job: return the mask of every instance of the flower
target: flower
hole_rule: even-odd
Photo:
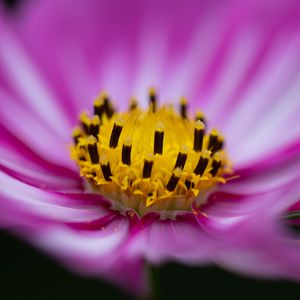
[[[298,118],[300,109],[299,94],[300,7],[297,1],[252,1],[248,4],[241,1],[163,1],[88,1],[54,0],[25,5],[20,15],[8,17],[1,11],[0,30],[2,42],[0,46],[0,181],[1,185],[0,224],[50,254],[75,271],[92,276],[101,276],[136,294],[144,293],[149,289],[145,269],[145,263],[158,264],[170,260],[191,264],[216,263],[226,268],[256,276],[279,277],[299,279],[299,243],[281,216],[289,217],[299,198],[300,155]],[[71,133],[81,112],[90,108],[99,91],[108,89],[120,111],[126,111],[128,100],[134,94],[145,108],[144,96],[149,86],[156,86],[160,99],[177,99],[182,96],[187,96],[190,112],[194,112],[200,107],[208,118],[207,129],[218,127],[226,140],[226,152],[221,158],[215,175],[226,180],[225,167],[230,167],[228,158],[232,161],[235,178],[224,185],[219,184],[206,191],[205,203],[195,201],[189,206],[179,210],[152,209],[152,197],[146,210],[136,209],[123,200],[121,210],[116,207],[117,200],[125,199],[114,195],[116,186],[104,196],[98,185],[88,192],[81,179],[76,164],[70,159],[68,146],[72,144]],[[100,168],[107,167],[110,157],[102,157],[95,176],[89,164],[85,170],[80,163],[79,148],[74,147],[71,154],[78,162],[83,175],[91,175],[89,183],[101,174]],[[86,148],[84,153],[90,160],[99,142],[96,137],[84,136],[81,141]],[[164,127],[151,120],[149,124],[157,136],[157,151],[162,152]],[[122,127],[122,119],[107,120],[108,128]],[[81,121],[100,126],[100,120],[83,117]],[[165,188],[173,195],[174,182],[165,181]],[[129,139],[123,143],[128,154],[133,141]],[[169,174],[178,183],[181,171]],[[204,127],[198,122],[193,129],[199,133]],[[130,155],[126,154],[123,163],[130,166]],[[104,180],[110,182],[110,172],[106,177],[102,169]],[[182,121],[173,124],[176,132]],[[209,144],[209,132],[203,140]],[[181,140],[178,132],[175,140]]]

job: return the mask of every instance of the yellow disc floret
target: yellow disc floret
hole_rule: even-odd
[[[142,215],[150,211],[156,211],[191,210],[191,205],[193,201],[203,202],[210,190],[218,183],[226,183],[225,175],[230,173],[231,169],[224,148],[224,139],[215,128],[210,132],[206,134],[205,117],[198,111],[194,119],[189,119],[187,107],[188,103],[184,97],[180,102],[179,113],[171,106],[158,107],[156,91],[152,88],[149,93],[149,106],[146,111],[139,108],[136,100],[132,98],[128,111],[123,113],[115,112],[107,93],[102,93],[94,103],[94,114],[90,117],[84,112],[80,117],[80,126],[73,131],[74,144],[71,151],[72,157],[77,163],[80,168],[80,173],[94,192],[99,193],[110,199],[113,203],[125,208],[133,208]]]

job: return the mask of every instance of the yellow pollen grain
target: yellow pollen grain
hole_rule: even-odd
[[[182,172],[183,171],[179,168],[176,168],[173,173],[175,176],[175,177],[179,178],[181,176]]]
[[[100,163],[103,165],[107,165],[108,164],[108,160],[106,156],[107,155],[103,155],[101,156],[100,157]]]
[[[184,97],[183,96],[180,100],[180,104],[183,105],[187,105],[187,103],[188,103],[186,98]]]
[[[204,158],[210,158],[211,154],[211,151],[206,149],[203,151],[202,150],[201,156]],[[216,153],[215,156],[217,155]]]
[[[98,115],[94,115],[90,120],[90,123],[96,125],[100,124],[100,119]]]
[[[87,144],[93,144],[97,143],[97,139],[93,136],[91,135],[87,137]]]
[[[156,91],[154,87],[150,87],[152,88],[149,88],[149,95],[151,96],[155,96],[156,95]]]
[[[128,138],[127,136],[124,140],[124,143],[122,143],[126,146],[131,146],[132,144],[132,138],[128,136]]]
[[[72,136],[75,137],[81,135],[82,131],[80,127],[75,127],[72,133]]]
[[[202,113],[204,112],[198,111],[197,111],[195,115],[197,121],[198,120],[199,120],[205,117],[206,116]]]
[[[115,124],[118,126],[123,126],[124,122],[123,118],[119,117],[115,120]]]
[[[163,123],[161,122],[160,122],[156,124],[155,129],[155,130],[159,132],[163,132],[165,129],[165,127]]]
[[[201,130],[205,129],[205,126],[203,122],[199,120],[198,119],[195,123],[195,128],[199,130]]]
[[[101,106],[105,103],[104,102],[103,98],[100,97],[98,98],[94,101],[94,106]]]

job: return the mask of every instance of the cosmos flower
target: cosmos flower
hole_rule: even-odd
[[[288,230],[292,224],[298,224],[300,188],[300,128],[299,124],[300,102],[299,96],[300,62],[300,7],[297,1],[149,1],[101,1],[47,0],[27,2],[18,15],[8,17],[1,10],[0,29],[1,40],[0,47],[0,225],[45,251],[76,272],[92,276],[99,276],[115,283],[134,294],[145,293],[149,291],[146,264],[158,264],[172,260],[195,265],[215,263],[228,269],[254,276],[300,279],[300,246],[295,234]]]

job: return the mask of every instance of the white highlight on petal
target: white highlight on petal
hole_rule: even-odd
[[[0,88],[0,97],[3,105],[0,106],[0,115],[3,126],[4,126],[30,148],[41,156],[48,160],[53,161],[56,163],[67,166],[73,165],[69,158],[68,147],[67,143],[61,140],[61,135],[57,135],[48,127],[29,112]]]
[[[261,155],[270,151],[274,151],[281,145],[287,144],[293,140],[296,136],[300,134],[300,128],[293,122],[289,122],[289,118],[296,110],[300,112],[300,104],[299,100],[300,90],[300,73],[290,87],[282,97],[282,101],[277,101],[272,107],[269,112],[261,122],[254,123],[253,130],[247,137],[247,139],[240,145],[239,150],[241,153],[245,153],[247,160]],[[239,159],[242,159],[241,155]],[[285,129],[284,131],[281,127]]]
[[[153,20],[151,20],[149,25],[145,23],[144,30],[141,34],[141,38],[139,44],[140,49],[138,51],[139,55],[137,58],[137,66],[136,77],[135,81],[133,85],[134,96],[138,98],[142,107],[147,106],[148,102],[147,96],[147,92],[150,86],[154,86],[160,90],[160,85],[164,71],[167,52],[167,35],[166,30],[162,27],[159,31],[159,35],[155,31],[157,28],[153,28]],[[156,24],[157,27],[160,25]],[[162,97],[164,95],[159,95]]]
[[[168,77],[164,85],[166,89],[166,96],[171,99],[178,99],[179,96],[185,95],[194,87],[196,83],[200,83],[204,76],[204,72],[211,61],[216,46],[220,41],[221,34],[220,34],[217,20],[215,20],[207,16],[196,26],[199,28],[195,33],[193,38],[188,45],[187,48],[180,61],[173,61],[168,72]]]
[[[269,150],[287,142],[291,137],[290,132],[285,132],[289,129],[288,122],[288,116],[297,106],[297,101],[296,97],[297,89],[297,84],[294,84],[294,91],[288,92],[292,88],[289,86],[290,82],[286,80],[287,74],[290,75],[294,67],[294,63],[298,58],[298,52],[299,38],[289,43],[285,40],[280,40],[273,48],[273,52],[269,55],[267,60],[260,71],[256,76],[254,81],[243,98],[236,107],[232,107],[232,115],[228,116],[227,121],[223,130],[228,137],[229,148],[235,163],[242,163],[247,160],[252,159],[256,156],[258,157]],[[274,141],[274,139],[280,131],[284,135]],[[274,135],[274,129],[281,125],[282,128]],[[290,95],[287,99],[284,92]],[[280,111],[281,107],[283,108],[282,115]],[[234,148],[229,146],[234,144]],[[270,129],[264,129],[265,126]]]
[[[67,222],[88,222],[104,216],[108,212],[99,206],[87,206],[84,208],[75,207],[75,199],[72,207],[70,199],[70,206],[63,205],[58,202],[64,199],[62,195],[61,197],[57,194],[41,190],[25,184],[5,174],[4,172],[0,171],[0,194],[8,199],[12,202],[8,203],[3,201],[0,206],[2,210],[11,205],[17,205],[21,211],[27,212],[34,214],[38,217],[42,217],[51,220]]]
[[[90,102],[92,102],[94,95],[99,92],[99,87],[98,83],[95,83],[92,75],[88,68],[88,64],[84,55],[82,47],[80,45],[73,43],[69,42],[59,46],[62,48],[57,54],[58,63],[56,67],[62,74],[62,78],[65,88],[70,95],[73,102],[76,106],[76,110],[79,112],[87,107]]]
[[[113,104],[118,105],[118,110],[123,110],[128,107],[129,99],[125,97],[128,93],[128,85],[129,76],[131,76],[131,73],[128,55],[124,49],[122,49],[122,44],[117,47],[111,49],[105,58],[104,66],[102,66],[102,70],[98,86],[102,86],[112,97]]]
[[[93,257],[99,257],[103,255],[108,254],[121,244],[127,236],[128,230],[128,224],[124,219],[114,223],[112,223],[104,229],[92,232],[84,232],[84,233],[61,227],[52,227],[42,231],[42,233],[36,241],[38,245],[50,251],[53,251],[61,255],[75,256],[78,255],[81,257],[87,257],[90,259]]]
[[[30,180],[39,182],[43,182],[43,186],[47,187],[50,185],[55,186],[56,190],[63,190],[64,192],[68,191],[72,191],[76,185],[76,183],[74,179],[66,177],[67,176],[62,177],[63,175],[59,176],[58,174],[45,169],[22,156],[22,157],[18,154],[12,153],[11,149],[8,150],[0,144],[0,164],[5,167],[18,173],[22,176],[30,177]]]
[[[65,137],[68,132],[70,127],[68,126],[67,121],[61,109],[58,104],[58,101],[52,93],[46,83],[42,78],[42,76],[35,67],[33,63],[26,54],[13,36],[5,35],[7,36],[1,38],[6,41],[0,44],[0,58],[5,68],[6,76],[8,76],[12,84],[21,97],[25,104],[44,120],[48,126],[54,130],[57,135]]]
[[[215,87],[213,89],[206,106],[205,113],[209,116],[209,120],[214,123],[214,126],[216,126],[217,116],[222,113],[226,105],[228,100],[235,90],[240,82],[241,79],[253,60],[253,58],[256,54],[257,50],[257,45],[259,42],[259,37],[256,33],[252,32],[245,32],[243,31],[236,39],[232,45],[223,67],[220,71],[219,80]]]

